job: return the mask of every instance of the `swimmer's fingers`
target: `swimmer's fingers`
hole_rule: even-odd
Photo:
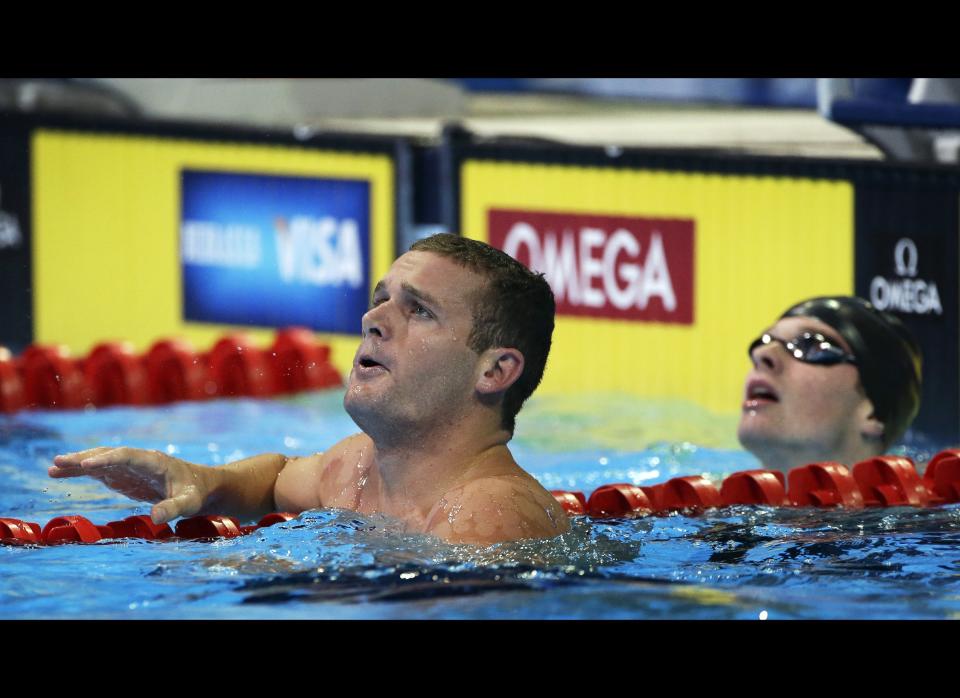
[[[101,451],[73,461],[78,464],[84,473],[93,474],[100,469],[121,467],[132,472],[139,472],[157,474],[166,471],[175,460],[161,452],[125,447],[118,447]]]
[[[48,473],[55,478],[86,476],[94,478],[113,490],[140,501],[157,502],[151,510],[151,518],[159,525],[181,516],[189,516],[198,512],[203,505],[205,494],[209,489],[205,469],[172,457],[159,451],[125,447],[109,448],[102,447],[56,457]]]
[[[47,472],[51,477],[60,478],[88,476],[100,481],[111,489],[138,500],[155,502],[171,495],[180,493],[176,485],[179,473],[186,464],[160,452],[121,447],[109,449],[95,449],[84,453],[82,457],[74,456],[65,458]]]
[[[97,447],[95,448],[66,454],[56,455],[53,461],[54,465],[48,468],[48,475],[55,478],[72,477],[80,476],[86,474],[81,466],[81,462],[88,458],[98,456],[113,450],[116,450],[115,447]]]
[[[114,450],[118,447],[111,447],[101,446],[84,450],[55,456],[54,462],[78,462],[86,458],[94,456]]]
[[[178,495],[159,502],[151,508],[151,519],[155,524],[160,525],[179,517],[191,516],[199,512],[203,503],[203,498],[196,487],[188,487]]]
[[[86,474],[79,466],[61,466],[56,465],[48,467],[48,476],[52,478],[65,478],[82,476]]]

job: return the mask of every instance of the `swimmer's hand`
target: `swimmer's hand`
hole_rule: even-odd
[[[55,478],[86,476],[99,480],[109,488],[136,500],[155,503],[151,510],[151,519],[158,525],[182,516],[190,516],[201,512],[215,486],[215,469],[190,463],[160,452],[123,447],[118,448],[100,447],[79,452],[56,456],[52,467],[48,469],[49,476]]]

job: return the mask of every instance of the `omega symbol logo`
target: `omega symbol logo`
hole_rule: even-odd
[[[870,302],[880,310],[895,310],[903,313],[944,315],[936,282],[932,280],[916,279],[919,253],[913,240],[908,238],[900,238],[894,246],[894,264],[897,278],[888,278],[878,275],[873,278],[870,284]]]
[[[917,248],[914,242],[908,238],[902,238],[896,244],[894,251],[894,259],[897,276],[915,277],[917,272],[918,254]]]

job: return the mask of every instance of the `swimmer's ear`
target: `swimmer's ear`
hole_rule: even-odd
[[[875,417],[871,417],[866,423],[864,428],[862,429],[862,433],[867,440],[878,441],[882,441],[885,433],[885,424]]]
[[[860,431],[865,440],[872,441],[882,442],[885,431],[885,424],[877,418],[872,403],[867,399],[864,406],[861,407]]]
[[[524,367],[524,356],[518,349],[498,347],[484,351],[479,365],[482,371],[476,382],[476,389],[479,393],[489,395],[504,392],[517,381],[522,374]]]

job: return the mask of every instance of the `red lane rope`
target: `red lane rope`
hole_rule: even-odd
[[[639,486],[628,483],[603,485],[595,490],[587,500],[582,492],[559,490],[550,491],[568,514],[601,517],[656,514],[682,510],[695,513],[705,509],[738,504],[804,507],[841,507],[855,509],[867,507],[906,506],[922,507],[960,502],[960,448],[939,452],[930,462],[921,479],[911,458],[881,455],[855,464],[851,470],[844,465],[832,462],[810,464],[792,469],[785,478],[782,472],[770,470],[737,471],[724,479],[719,489],[703,476],[678,477],[653,486]]]
[[[852,471],[842,464],[831,462],[810,464],[790,470],[786,478],[780,471],[752,470],[735,472],[723,480],[719,489],[703,476],[678,477],[653,486],[638,486],[627,482],[599,486],[588,499],[579,491],[551,490],[552,494],[570,516],[587,515],[594,517],[641,516],[678,511],[700,513],[707,509],[738,504],[803,507],[841,507],[853,509],[868,507],[913,506],[920,507],[960,502],[960,448],[939,452],[930,462],[922,479],[910,458],[891,456],[875,457],[854,465]],[[150,540],[188,539],[210,540],[242,536],[264,527],[291,520],[296,515],[288,513],[273,513],[265,516],[254,526],[241,526],[235,517],[211,515],[181,519],[173,530],[166,524],[157,527],[148,516],[138,515],[99,526],[79,515],[55,517],[42,528],[38,524],[13,518],[0,518],[0,543],[46,545],[69,543],[92,543],[107,539],[136,538]]]
[[[214,515],[192,517],[180,520],[173,532],[167,524],[155,525],[149,516],[139,515],[97,526],[85,517],[76,515],[56,517],[50,521],[41,529],[38,524],[10,518],[0,518],[0,544],[14,544],[56,545],[66,543],[94,543],[102,540],[131,538],[150,540],[171,540],[180,539],[211,540],[219,538],[232,538],[251,533],[256,530],[294,519],[296,515],[284,512],[267,514],[255,526],[240,526],[236,518]]]
[[[93,406],[162,404],[180,400],[201,400],[216,397],[243,396],[264,397],[342,385],[342,378],[330,361],[330,347],[316,341],[309,329],[293,327],[279,330],[271,347],[262,350],[244,333],[231,333],[220,338],[208,352],[198,353],[183,339],[160,339],[146,352],[138,356],[127,342],[104,342],[97,345],[83,358],[72,357],[66,346],[32,344],[18,358],[0,346],[0,412],[10,413],[29,408],[72,409]]]

